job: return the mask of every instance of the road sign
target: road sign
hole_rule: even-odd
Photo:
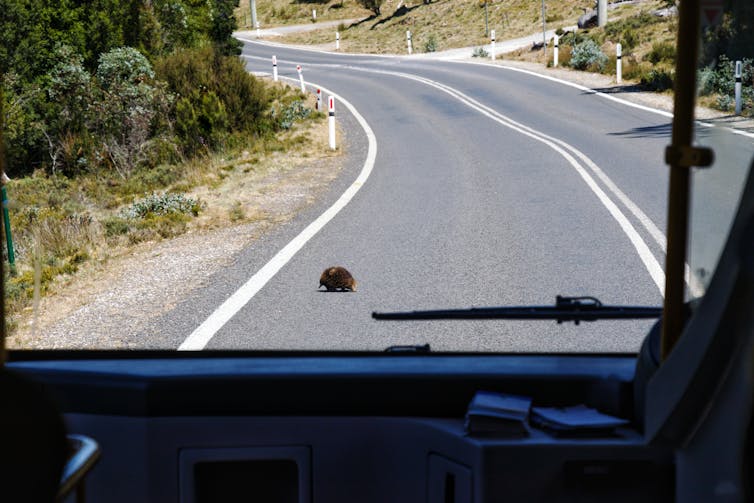
[[[718,25],[722,21],[723,7],[723,0],[700,0],[701,25],[706,27]]]

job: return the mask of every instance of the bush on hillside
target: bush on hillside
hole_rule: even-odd
[[[586,39],[573,47],[569,64],[574,68],[580,70],[602,71],[607,63],[608,59],[596,42],[590,39]]]

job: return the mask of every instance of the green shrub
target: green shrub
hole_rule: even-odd
[[[436,52],[437,50],[437,42],[435,36],[431,34],[426,42],[424,46],[424,52]]]
[[[116,216],[111,216],[102,220],[101,223],[105,231],[106,237],[113,237],[126,234],[130,229],[129,221],[124,218]]]
[[[98,81],[103,88],[107,89],[116,84],[128,83],[134,85],[146,80],[150,80],[154,79],[155,75],[151,65],[145,56],[132,47],[121,47],[110,50],[100,56],[96,74]]]
[[[716,104],[717,108],[722,111],[729,111],[733,110],[734,104],[734,99],[729,95],[721,95],[717,97]]]
[[[280,128],[286,130],[290,129],[296,121],[304,119],[310,116],[312,112],[311,108],[306,107],[301,100],[295,100],[289,104],[281,107],[280,112],[273,108],[273,118],[277,120]]]
[[[641,76],[641,84],[647,89],[658,92],[673,88],[673,74],[669,71],[661,69],[653,69]]]
[[[128,208],[121,212],[121,217],[127,219],[145,219],[155,216],[162,216],[174,214],[181,214],[191,216],[197,216],[201,209],[200,201],[187,197],[182,194],[168,193],[159,194],[153,193],[145,198],[135,202]]]
[[[167,82],[170,90],[182,99],[188,99],[194,107],[197,107],[195,90],[203,88],[219,97],[227,114],[227,129],[233,131],[264,133],[271,129],[267,114],[273,98],[273,94],[268,86],[261,80],[254,77],[246,72],[244,65],[237,57],[225,57],[211,47],[203,47],[194,49],[183,49],[156,61],[155,68],[157,76]]]
[[[189,97],[179,99],[176,105],[176,111],[175,130],[182,143],[184,152],[190,155],[208,151],[217,147],[221,142],[227,128],[227,115],[223,104],[214,92],[205,90],[193,91]]]
[[[659,43],[654,43],[650,52],[646,56],[646,60],[647,60],[654,64],[664,62],[675,63],[676,51],[675,45],[669,42],[661,42]]]
[[[483,48],[485,47],[475,47],[472,53],[472,57],[478,57],[485,58],[490,57],[490,54]]]
[[[590,39],[586,39],[574,47],[570,59],[570,65],[579,70],[585,70],[587,69],[599,71],[603,70],[608,59],[596,42]]]

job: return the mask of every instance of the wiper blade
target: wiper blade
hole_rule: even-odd
[[[401,312],[372,312],[372,318],[380,320],[426,320],[449,319],[513,319],[532,320],[553,319],[560,323],[573,321],[577,325],[582,321],[590,321],[612,319],[646,319],[659,318],[662,314],[662,307],[603,305],[599,299],[590,296],[576,297],[566,297],[557,295],[555,306],[537,306],[493,307],[462,309],[436,310]]]

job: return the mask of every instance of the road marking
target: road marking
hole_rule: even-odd
[[[284,247],[221,305],[198,327],[190,334],[178,348],[179,351],[188,350],[200,350],[204,349],[213,336],[254,297],[307,242],[347,205],[363,185],[369,176],[375,164],[377,147],[376,137],[368,123],[350,103],[339,95],[321,86],[316,86],[333,95],[352,113],[365,132],[368,140],[368,149],[367,156],[362,169],[355,181],[349,186],[339,199]]]
[[[522,73],[554,82],[581,90],[608,100],[616,102],[623,105],[671,118],[673,117],[673,113],[636,103],[601,92],[582,85],[532,71],[505,65],[500,65],[483,62],[465,61],[449,61],[447,62],[493,67]],[[719,126],[713,123],[696,120],[694,124],[707,128],[720,128],[745,137],[754,138],[754,133],[749,132],[728,126]]]
[[[566,149],[572,152],[583,160],[589,158],[577,149],[569,144],[516,121],[479,102],[454,88],[426,78],[410,74],[380,70],[367,69],[349,66],[348,68],[360,71],[391,75],[416,81],[440,90],[502,125],[534,139],[545,144],[557,152],[566,159],[617,222],[629,239],[662,295],[664,295],[665,275],[661,266],[645,242],[625,215],[601,188],[587,171]],[[657,239],[662,236],[660,240],[661,246],[665,241],[664,237],[654,223],[621,191],[620,193],[643,218],[639,220],[651,229],[650,233]],[[594,162],[590,160],[584,163],[597,169],[603,180],[610,180],[610,187],[618,188]]]
[[[609,177],[599,166],[581,151],[566,142],[518,122],[481,103],[456,89],[428,78],[406,73],[366,68],[347,64],[324,64],[310,63],[309,66],[350,69],[363,72],[389,75],[416,81],[439,89],[499,123],[546,144],[552,148],[568,161],[615,219],[631,242],[662,295],[664,295],[665,278],[664,271],[645,242],[625,215],[605,193],[583,167],[573,157],[562,149],[568,150],[581,160],[604,184],[641,224],[665,254],[666,248],[666,237],[658,227]],[[687,263],[685,269],[685,279],[693,296],[703,295],[704,289],[701,283],[691,271]],[[538,75],[527,71],[523,71],[549,80],[571,84],[551,77]],[[662,114],[668,113],[638,105],[639,108]],[[616,98],[615,101],[631,106],[636,105]],[[244,55],[248,59],[265,59],[258,57]],[[580,89],[589,89],[573,84]]]

